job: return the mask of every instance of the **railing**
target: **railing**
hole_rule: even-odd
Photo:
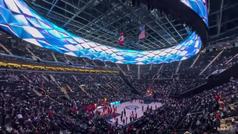
[[[79,66],[64,64],[59,64],[55,62],[47,61],[35,61],[29,58],[24,58],[19,56],[11,55],[4,54],[0,53],[0,57],[1,63],[0,61],[0,66],[10,69],[14,68],[15,69],[26,69],[44,71],[59,71],[72,72],[76,72],[95,73],[118,73],[116,74],[120,73],[116,70],[101,68],[95,68],[89,67]]]
[[[98,67],[86,65],[76,64],[68,64],[64,62],[57,61],[56,63],[56,61],[52,61],[42,60],[42,59],[39,61],[31,59],[32,58],[23,57],[15,55],[10,55],[2,53],[0,53],[0,59],[2,58],[7,59],[5,58],[9,59],[20,60],[33,63],[38,63],[49,64],[57,66],[61,66],[74,67],[82,68],[93,69],[107,69],[109,68],[102,67]],[[112,68],[112,67],[109,69],[114,70],[119,70],[116,68]]]

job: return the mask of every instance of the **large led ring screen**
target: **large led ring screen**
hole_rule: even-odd
[[[182,4],[183,3],[190,8],[200,16],[208,27],[208,17],[207,4],[207,0],[181,0]]]
[[[202,42],[200,37],[193,31],[186,39],[175,46],[169,48],[158,50],[149,51],[145,51],[122,49],[117,48],[108,46],[94,42],[73,34],[57,26],[51,22],[44,18],[39,15],[32,9],[22,0],[0,0],[0,28],[24,40],[40,47],[46,48],[64,54],[78,57],[82,57],[94,60],[98,60],[124,64],[153,64],[168,63],[187,59],[197,54],[200,50],[202,46]],[[205,4],[202,0],[180,0],[183,2],[198,14],[204,21],[207,25],[207,12]]]

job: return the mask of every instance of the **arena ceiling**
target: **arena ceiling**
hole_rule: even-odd
[[[237,37],[238,33],[238,14],[237,16],[238,10],[238,1],[236,0],[210,0],[208,1],[209,5],[208,7],[209,15],[209,42],[211,45],[218,42],[222,42],[229,41],[234,38]]]
[[[146,6],[134,7],[131,6],[131,1],[115,0],[27,0],[30,5],[41,14],[57,24],[59,26],[79,35],[84,38],[106,45],[121,48],[131,49],[138,50],[157,50],[162,48],[166,48],[177,45],[181,41],[189,35],[190,29],[185,25],[180,23],[171,17],[164,14],[156,10],[148,11]],[[138,40],[139,28],[142,24],[145,25],[146,31],[148,37],[142,41]],[[120,32],[123,32],[125,36],[125,44],[122,46],[118,45],[117,42]]]
[[[185,25],[177,21],[170,16],[156,10],[148,11],[145,6],[136,7],[132,7],[130,1],[122,0],[26,0],[34,9],[53,22],[62,27],[85,38],[102,44],[122,48],[140,50],[155,50],[163,48],[167,48],[175,45],[186,38],[191,30]],[[237,35],[238,23],[238,18],[237,14],[238,10],[238,0],[208,0],[209,20],[209,43],[213,44],[217,42],[229,40]],[[145,24],[146,30],[148,36],[144,41],[139,41],[138,38],[139,28],[141,24]],[[120,46],[116,43],[120,32],[124,32],[126,38],[124,46]]]

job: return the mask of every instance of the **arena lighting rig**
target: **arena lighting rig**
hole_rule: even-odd
[[[168,48],[157,50],[151,50],[145,51],[139,50],[121,49],[100,44],[83,38],[73,34],[57,26],[43,17],[39,15],[22,0],[0,0],[0,28],[15,36],[35,45],[55,51],[64,54],[78,57],[82,57],[94,60],[106,61],[124,64],[153,64],[168,63],[187,59],[197,54],[202,48],[206,44],[207,36],[208,17],[208,13],[205,0],[150,0],[151,8],[155,8],[171,15],[175,18],[189,26],[194,30],[187,38],[175,46]]]

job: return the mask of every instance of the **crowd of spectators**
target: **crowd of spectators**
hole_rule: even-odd
[[[190,98],[178,99],[162,98],[164,106],[155,111],[149,110],[145,112],[145,116],[136,122],[131,124],[125,128],[127,132],[130,131],[130,133],[144,133],[142,134],[151,133],[185,133],[186,131],[193,134],[200,134],[215,133],[213,134],[220,133],[217,131],[220,126],[220,119],[233,116],[237,116],[238,110],[238,105],[231,107],[232,104],[236,104],[238,101],[237,97],[238,93],[237,86],[238,88],[238,80],[233,80],[221,86],[219,86],[207,91],[205,91]],[[237,120],[233,120],[233,133],[238,132]],[[232,133],[229,130],[224,133]]]
[[[142,118],[124,127],[115,127],[110,125],[102,118],[96,116],[92,113],[85,112],[85,106],[92,104],[96,104],[105,99],[110,102],[121,100],[126,101],[138,98],[143,99],[143,97],[130,91],[130,89],[118,75],[98,74],[74,74],[60,73],[8,71],[4,70],[0,72],[0,96],[1,126],[0,131],[10,133],[35,133],[58,132],[101,133],[168,133],[184,131],[188,131],[199,134],[204,132],[211,133],[216,133],[219,126],[219,120],[224,117],[237,116],[238,107],[230,108],[229,104],[237,103],[238,99],[238,80],[233,80],[223,85],[196,95],[190,98],[178,99],[172,98],[168,96],[167,83],[153,85],[154,93],[160,94],[158,97],[163,104],[163,106],[157,110],[147,109]]]
[[[238,81],[234,80],[208,91],[205,91],[190,98],[184,98],[176,99],[171,97],[171,94],[176,95],[186,90],[189,90],[205,83],[208,76],[219,70],[226,69],[237,63],[237,48],[211,51],[199,54],[199,58],[195,57],[185,61],[168,64],[140,66],[141,69],[139,77],[138,66],[134,65],[127,66],[110,63],[105,63],[97,61],[91,61],[85,58],[78,58],[59,54],[55,52],[24,43],[26,42],[9,39],[2,43],[11,53],[7,51],[0,46],[1,59],[7,59],[3,55],[12,60],[19,60],[16,56],[27,59],[27,62],[47,62],[51,62],[66,65],[73,65],[85,67],[90,67],[101,66],[109,68],[113,68],[117,67],[123,71],[125,77],[140,94],[132,92],[131,88],[119,74],[89,74],[24,70],[13,69],[12,70],[0,68],[0,133],[37,133],[58,132],[69,133],[67,132],[88,133],[152,133],[176,133],[188,131],[192,133],[217,133],[221,118],[233,116],[237,116],[238,111],[237,107],[230,108],[230,104],[237,103],[238,89]],[[85,107],[92,104],[96,104],[106,99],[108,102],[119,101],[127,101],[138,98],[143,99],[147,91],[153,89],[153,98],[159,98],[163,105],[162,107],[155,111],[148,109],[143,117],[124,127],[116,127],[109,124],[102,118],[96,115],[92,112],[85,112]]]
[[[1,127],[0,132],[17,133],[45,133],[49,131],[55,131],[64,130],[82,132],[93,131],[88,129],[94,128],[89,119],[91,117],[84,112],[84,107],[88,105],[88,104],[97,103],[106,98],[110,102],[117,100],[128,100],[138,97],[138,95],[131,93],[129,89],[118,76],[98,74],[71,74],[35,72],[8,71],[4,70],[0,72],[0,94],[1,98],[0,103],[1,119]]]

